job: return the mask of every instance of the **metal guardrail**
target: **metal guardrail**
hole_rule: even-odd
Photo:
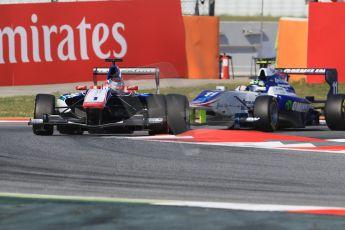
[[[212,15],[210,16],[214,15],[215,9],[215,0],[181,0],[181,4],[182,12],[183,15],[208,15],[206,16]]]

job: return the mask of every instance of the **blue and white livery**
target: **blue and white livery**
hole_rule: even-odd
[[[326,105],[334,102],[335,98],[344,97],[337,93],[337,74],[335,69],[274,69],[262,68],[259,75],[246,86],[239,86],[234,90],[223,90],[219,89],[202,91],[197,97],[192,100],[190,107],[194,110],[192,114],[198,114],[198,110],[200,115],[200,120],[195,119],[195,124],[223,125],[230,128],[253,127],[256,129],[266,131],[273,131],[279,128],[303,128],[307,125],[319,125],[319,118],[327,109],[317,110],[313,105],[314,100],[313,97],[302,98],[296,95],[295,89],[289,84],[288,79],[290,73],[296,74],[325,75],[326,82],[330,85],[330,90],[328,94],[328,100],[316,101]],[[324,114],[328,125],[332,122],[334,115],[328,105],[328,114]],[[341,99],[339,99],[335,106],[340,108],[344,107]],[[338,127],[341,122],[345,124],[344,118],[342,121],[337,121],[337,125],[331,125],[331,129]],[[343,115],[341,111],[336,116],[340,120]]]

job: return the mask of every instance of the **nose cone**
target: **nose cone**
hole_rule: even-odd
[[[197,97],[192,100],[191,105],[202,105],[209,104],[217,100],[218,96],[220,95],[222,91],[210,90],[206,90],[202,92],[197,96]]]

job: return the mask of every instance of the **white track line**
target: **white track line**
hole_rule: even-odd
[[[174,206],[193,207],[206,208],[227,209],[231,210],[254,211],[260,211],[269,212],[276,211],[274,212],[280,211],[278,212],[291,211],[315,210],[345,210],[345,208],[333,207],[311,206],[284,205],[268,204],[261,204],[239,203],[230,203],[212,202],[208,202],[186,201],[164,201],[162,202],[154,203],[155,205]]]
[[[326,139],[326,141],[335,142],[344,143],[345,141],[345,139]]]
[[[153,205],[164,206],[173,206],[188,207],[205,208],[222,209],[233,210],[254,211],[273,212],[271,211],[280,212],[292,211],[315,210],[339,210],[345,212],[345,208],[337,207],[310,206],[289,205],[271,204],[262,204],[240,203],[218,202],[192,201],[167,200],[149,199],[116,198],[104,197],[71,196],[59,195],[28,194],[15,193],[0,193],[0,197],[7,197],[33,199],[46,199],[68,201],[72,200],[73,201],[96,202],[126,203],[132,203]]]
[[[207,145],[223,146],[234,147],[239,147],[254,148],[267,149],[282,150],[286,150],[290,151],[292,150],[296,151],[311,152],[319,152],[326,153],[324,152],[330,153],[345,154],[345,150],[333,150],[321,149],[317,149],[317,146],[313,145],[312,143],[290,144],[284,144],[277,142],[273,142],[273,144],[270,144],[270,142],[259,142],[255,143],[247,142],[229,142],[224,143],[210,142],[191,142],[171,141],[163,141],[161,142],[180,143],[192,144]],[[302,149],[304,148],[309,148],[307,149]]]

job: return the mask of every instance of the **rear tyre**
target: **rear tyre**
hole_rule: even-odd
[[[175,135],[178,134],[185,132],[190,129],[189,118],[189,103],[187,97],[182,95],[174,94],[170,94],[166,96],[167,108],[167,116],[168,124],[170,132],[171,133]]]
[[[338,95],[333,95],[329,96],[326,102],[325,107],[325,118],[327,126],[332,130],[345,130],[345,115],[344,117],[345,111],[345,95],[343,94],[336,94]]]
[[[37,119],[42,119],[45,114],[49,115],[53,115],[55,111],[55,97],[54,95],[46,94],[39,94],[36,96],[35,103],[34,118]],[[33,133],[37,135],[48,136],[53,134],[54,130],[54,126],[52,125],[46,125],[36,124],[32,126],[33,129]]]
[[[275,97],[269,96],[260,96],[258,97],[257,97],[254,103],[254,117],[256,117],[260,119],[256,121],[255,120],[254,125],[255,129],[262,131],[270,132],[275,131],[278,127],[278,104]]]
[[[146,101],[147,103],[148,115],[149,119],[159,119],[163,118],[163,123],[149,124],[149,135],[163,134],[167,134],[168,132],[168,128],[167,121],[166,116],[167,118],[167,112],[166,99],[164,95],[150,95],[152,96],[148,96]]]

